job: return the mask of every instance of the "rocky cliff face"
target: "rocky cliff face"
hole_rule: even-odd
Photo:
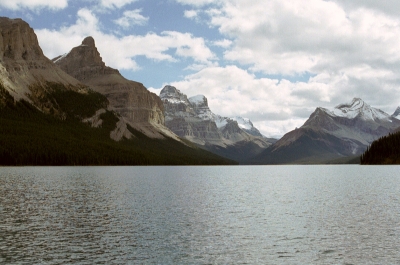
[[[201,145],[205,145],[207,143],[225,145],[224,140],[215,123],[212,119],[204,119],[200,117],[198,112],[201,108],[196,105],[191,103],[187,97],[173,86],[165,86],[160,93],[160,97],[163,103],[165,110],[165,116],[166,126],[172,131],[179,136]]]
[[[232,118],[234,120],[238,123],[239,127],[248,133],[254,136],[256,136],[263,137],[263,136],[260,132],[253,124],[250,120],[239,116]]]
[[[271,145],[271,141],[261,136],[255,136],[243,130],[235,120],[214,114],[209,108],[207,99],[204,95],[199,95],[189,98],[173,86],[165,86],[160,93],[160,97],[164,105],[166,126],[179,136],[197,144],[208,150],[231,159],[239,161],[243,161],[249,157],[259,153],[262,150]]]
[[[83,40],[82,44],[74,48],[67,54],[54,58],[53,62],[66,72],[94,90],[106,96],[110,103],[110,108],[120,114],[123,119],[126,123],[150,137],[157,138],[164,138],[164,134],[176,139],[175,135],[164,126],[164,107],[159,97],[153,93],[149,92],[141,83],[136,82],[125,79],[118,71],[105,65],[95,45],[95,41],[92,37],[88,37]]]
[[[24,99],[34,103],[37,107],[42,108],[41,100],[46,92],[46,84],[50,82],[53,83],[61,84],[70,89],[78,91],[83,88],[81,83],[64,72],[54,65],[49,59],[45,57],[39,45],[36,35],[33,30],[27,23],[20,19],[11,19],[0,16],[0,69],[1,85],[17,100]]]
[[[397,108],[393,114],[392,113],[392,117],[397,118],[399,118],[400,114],[400,107],[397,107]]]
[[[380,110],[372,107],[359,98],[355,98],[349,103],[339,105],[332,110],[318,107],[310,116],[303,126],[286,134],[278,141],[256,159],[257,163],[317,163],[345,157],[361,155],[373,141],[394,131],[395,129],[400,127],[400,120],[399,120]]]

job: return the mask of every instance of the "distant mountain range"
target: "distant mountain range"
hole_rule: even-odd
[[[378,109],[372,107],[359,98],[354,98],[350,103],[339,105],[332,110],[321,108],[317,108],[310,116],[303,126],[284,135],[281,139],[255,158],[248,161],[249,163],[260,164],[317,163],[324,163],[336,161],[345,161],[344,158],[359,157],[373,141],[394,131],[400,127],[400,120]]]
[[[139,165],[237,164],[282,164],[343,163],[353,158],[355,162],[374,141],[400,129],[400,107],[391,115],[370,106],[358,97],[347,104],[342,104],[331,110],[320,107],[313,112],[303,126],[288,133],[278,140],[264,137],[249,119],[241,117],[223,117],[210,111],[206,95],[188,97],[173,86],[164,86],[159,96],[148,91],[141,83],[125,79],[117,70],[105,65],[92,37],[85,38],[80,45],[72,48],[70,52],[50,60],[44,56],[33,29],[21,19],[12,19],[0,17],[0,165]]]
[[[160,93],[160,97],[164,105],[166,126],[177,135],[190,141],[207,150],[222,156],[241,162],[245,161],[260,153],[277,140],[264,137],[256,127],[255,128],[250,120],[240,117],[230,118],[221,116],[213,113],[209,108],[207,98],[203,95],[199,95],[189,98],[173,86],[165,86]]]

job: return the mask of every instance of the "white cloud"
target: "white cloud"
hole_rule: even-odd
[[[286,132],[302,125],[308,116],[315,108],[311,103],[317,102],[322,102],[329,97],[329,87],[322,89],[318,89],[318,85],[314,83],[309,84],[305,83],[292,83],[286,80],[279,81],[275,79],[263,78],[258,78],[247,71],[232,65],[224,67],[212,66],[205,68],[194,74],[187,76],[183,81],[172,82],[172,84],[189,96],[193,96],[199,94],[204,94],[208,99],[209,104],[212,111],[223,116],[233,117],[238,115],[250,118],[262,131],[265,135],[270,136],[282,135]],[[300,91],[311,93],[318,92],[314,98],[308,99],[297,95]],[[159,90],[152,89],[153,92],[159,93]]]
[[[138,0],[101,0],[100,5],[107,8],[121,8],[126,5],[130,4],[137,1]]]
[[[210,4],[215,4],[222,1],[218,0],[176,0],[178,3],[190,5],[196,6],[198,7]]]
[[[44,29],[36,30],[40,44],[46,56],[53,58],[68,51],[75,46],[79,45],[85,37],[91,36],[95,39],[97,47],[106,64],[117,69],[126,69],[137,70],[139,67],[135,61],[136,56],[144,56],[150,59],[161,61],[165,60],[173,62],[177,61],[181,58],[189,58],[199,63],[206,64],[215,59],[215,55],[211,51],[206,45],[203,38],[197,38],[188,33],[183,33],[172,31],[165,31],[160,34],[152,33],[148,33],[142,36],[131,35],[120,37],[102,32],[98,18],[89,9],[82,9],[78,11],[78,18],[75,24],[67,27],[63,27],[58,30],[52,30]]]
[[[282,132],[294,129],[293,125],[299,126],[311,113],[318,106],[331,108],[338,104],[350,101],[354,97],[362,97],[367,103],[391,113],[400,102],[400,15],[400,1],[389,0],[390,4],[370,0],[364,1],[358,0],[352,1],[336,0],[332,1],[314,0],[307,1],[301,0],[247,0],[222,0],[213,2],[207,1],[175,0],[180,3],[193,6],[197,13],[208,14],[208,25],[218,29],[222,36],[232,41],[223,42],[219,41],[213,43],[225,48],[223,66],[226,62],[237,64],[248,71],[242,72],[231,67],[217,67],[204,68],[196,74],[188,76],[185,80],[174,83],[183,91],[202,93],[209,97],[217,112],[226,115],[252,116],[265,129],[278,128]],[[252,73],[262,76],[272,75],[293,80],[292,82],[284,79],[276,83],[267,78],[256,78]],[[312,75],[307,82],[296,82],[296,76]],[[258,96],[251,97],[251,92]]]
[[[184,17],[189,18],[193,18],[197,17],[198,14],[196,10],[185,10],[184,13]]]
[[[227,39],[223,39],[223,40],[216,41],[213,43],[216,47],[217,46],[224,48],[228,48],[232,45],[232,41]]]
[[[126,11],[123,13],[123,17],[120,18],[114,21],[115,23],[124,28],[128,28],[135,25],[142,25],[146,24],[149,18],[147,17],[145,17],[140,14],[142,10],[140,9],[136,9],[134,10]]]
[[[41,0],[1,0],[0,3],[0,7],[3,7],[9,9],[16,10],[25,8],[32,9],[41,9],[45,8],[57,10],[55,9],[63,9],[67,7],[68,5],[68,0],[59,0],[55,1]]]

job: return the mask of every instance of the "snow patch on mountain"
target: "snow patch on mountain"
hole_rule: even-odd
[[[244,118],[239,116],[237,116],[231,119],[236,120],[240,128],[244,129],[249,130],[254,127],[252,123],[248,118]]]
[[[218,129],[222,128],[228,124],[229,118],[220,116],[221,115],[216,115],[214,114],[213,120],[214,120],[216,124]]]
[[[335,107],[333,111],[326,112],[332,115],[332,116],[341,117],[352,119],[359,117],[365,120],[390,120],[390,115],[389,115],[381,110],[372,107],[359,98],[354,98],[351,103],[345,104],[341,104]]]
[[[188,102],[189,101],[191,106],[195,111],[198,117],[202,119],[203,120],[214,120],[214,118],[215,114],[211,111],[208,105],[208,101],[206,97],[203,95],[199,95],[192,97],[188,98]]]
[[[196,105],[205,104],[203,103],[207,102],[207,100],[205,96],[203,95],[198,95],[188,98],[189,102]]]

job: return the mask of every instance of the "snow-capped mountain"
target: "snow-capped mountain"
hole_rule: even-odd
[[[362,99],[358,98],[354,98],[351,103],[347,104],[341,104],[334,108],[330,113],[333,116],[341,117],[351,119],[358,117],[364,120],[389,120],[391,116],[379,109],[373,108],[369,105],[365,103]]]
[[[208,150],[218,154],[238,161],[243,160],[258,153],[267,147],[272,143],[271,139],[264,138],[249,120],[239,119],[241,125],[235,120],[215,114],[209,109],[207,98],[203,95],[197,95],[189,98],[179,90],[172,86],[165,86],[160,93],[160,97],[164,105],[166,126],[179,136],[197,144]],[[253,133],[258,132],[259,134]]]
[[[313,112],[303,126],[286,134],[278,141],[256,159],[257,163],[310,163],[323,162],[329,160],[352,156],[356,156],[362,154],[373,141],[394,131],[400,126],[400,120],[399,120],[379,109],[372,107],[359,98],[355,98],[349,103],[339,105],[332,110],[319,107]]]
[[[235,120],[238,123],[239,127],[244,130],[248,133],[252,135],[257,136],[263,137],[263,136],[258,129],[254,127],[253,123],[247,118],[243,118],[239,116],[237,116],[231,119]]]

